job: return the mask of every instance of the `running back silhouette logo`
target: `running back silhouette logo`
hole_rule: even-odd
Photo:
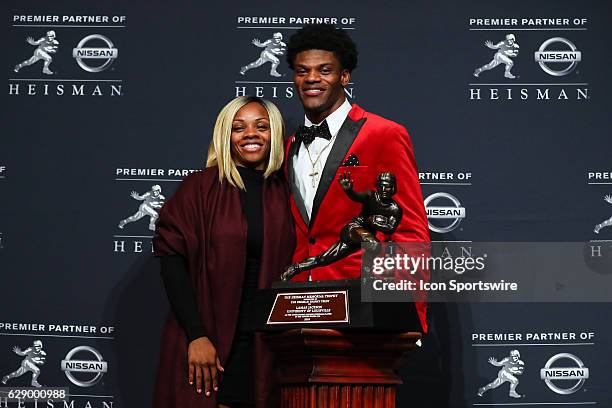
[[[50,54],[56,53],[60,43],[57,41],[55,32],[51,30],[47,32],[45,36],[35,41],[32,37],[28,37],[26,40],[30,45],[38,47],[34,51],[32,57],[18,64],[14,67],[14,71],[17,72],[23,67],[32,65],[40,60],[44,60],[42,72],[45,74],[50,75],[54,74],[49,67],[52,61],[52,57]]]
[[[1,380],[2,384],[6,384],[11,379],[19,377],[29,372],[32,372],[31,386],[39,388],[41,385],[37,380],[40,374],[40,368],[37,366],[45,364],[46,352],[42,350],[43,345],[41,340],[35,340],[30,348],[23,350],[16,346],[12,349],[15,354],[24,357],[19,368],[13,372],[6,375]]]
[[[275,77],[281,77],[282,75],[277,70],[277,68],[280,63],[280,57],[283,56],[286,50],[286,44],[282,41],[283,37],[280,32],[275,32],[273,37],[263,42],[256,38],[252,40],[252,44],[259,48],[264,48],[261,52],[259,58],[240,69],[240,74],[243,75],[248,71],[252,69],[257,68],[269,62],[271,66],[269,75]]]
[[[475,77],[479,77],[482,72],[490,70],[501,64],[505,65],[504,77],[510,79],[514,79],[519,77],[512,74],[511,70],[514,64],[512,58],[518,56],[519,46],[514,35],[515,34],[507,34],[504,40],[494,45],[490,40],[485,41],[484,45],[493,50],[497,50],[492,60],[488,63],[476,69],[473,74]]]
[[[608,227],[612,225],[612,217],[611,217],[598,224],[594,227],[594,233],[599,234],[600,230],[603,228]],[[612,204],[612,195],[607,195],[604,197],[604,201],[610,204]]]
[[[161,193],[161,186],[157,185],[153,185],[150,190],[140,196],[136,191],[132,191],[130,195],[134,199],[142,202],[139,207],[138,211],[129,217],[120,221],[118,228],[122,229],[129,223],[135,222],[146,216],[150,216],[149,225],[149,230],[155,231],[155,225],[159,216],[158,212],[165,203],[165,197]]]
[[[490,357],[488,361],[492,366],[501,367],[495,380],[488,384],[478,389],[477,395],[481,397],[487,391],[498,387],[506,382],[510,382],[509,396],[513,398],[519,398],[524,397],[516,392],[519,381],[517,377],[523,374],[525,364],[520,358],[520,354],[518,350],[511,350],[508,356],[499,361],[492,357]]]

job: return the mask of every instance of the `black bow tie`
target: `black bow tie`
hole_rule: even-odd
[[[326,121],[323,121],[320,126],[313,125],[309,127],[303,125],[299,126],[296,132],[295,137],[298,142],[303,142],[306,147],[312,143],[316,137],[325,138],[323,139],[331,140],[331,134],[328,126]]]

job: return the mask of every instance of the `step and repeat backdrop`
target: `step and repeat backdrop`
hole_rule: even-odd
[[[202,168],[218,109],[236,95],[257,95],[277,103],[291,132],[304,118],[285,57],[269,58],[261,43],[287,40],[304,23],[329,22],[348,31],[359,47],[360,59],[346,92],[352,102],[404,125],[412,136],[426,206],[454,210],[428,212],[432,239],[466,244],[479,241],[586,242],[592,258],[612,257],[611,77],[612,9],[605,1],[548,1],[528,2],[474,1],[303,2],[235,1],[231,3],[135,1],[49,2],[26,0],[2,5],[4,85],[0,150],[0,387],[63,387],[72,394],[66,402],[53,402],[52,407],[137,408],[150,406],[158,356],[160,329],[169,310],[151,245],[158,205],[172,196],[183,177]],[[430,309],[431,331],[420,348],[409,356],[399,393],[399,406],[470,407],[474,406],[611,405],[610,376],[612,329],[607,318],[612,310],[609,303],[558,303],[433,304]],[[0,407],[19,406],[0,396]]]

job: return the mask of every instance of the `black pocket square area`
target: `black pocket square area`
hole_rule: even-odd
[[[342,165],[343,167],[358,166],[359,166],[359,161],[356,155],[352,154],[350,154],[347,158]]]

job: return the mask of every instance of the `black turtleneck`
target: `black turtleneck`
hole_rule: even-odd
[[[263,212],[262,201],[263,177],[264,171],[245,167],[237,167],[245,186],[245,190],[240,190],[240,194],[243,212],[245,216],[247,225],[247,259],[255,259],[259,260],[261,258],[263,235]]]

